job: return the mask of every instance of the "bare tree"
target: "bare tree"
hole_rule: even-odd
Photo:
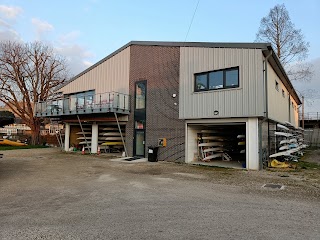
[[[311,65],[304,62],[308,55],[309,43],[305,41],[301,29],[296,29],[289,16],[289,14],[284,4],[280,5],[277,5],[273,8],[269,12],[268,16],[262,18],[260,25],[259,31],[256,35],[256,42],[270,42],[275,50],[278,57],[286,69],[290,80],[309,80],[312,74]]]
[[[36,102],[46,100],[51,94],[53,89],[66,81],[68,74],[65,59],[54,52],[52,48],[40,42],[28,43],[9,42],[0,42],[0,101],[6,105],[31,128],[32,134],[32,143],[36,145],[39,141],[39,136],[41,119],[34,117],[34,107]]]

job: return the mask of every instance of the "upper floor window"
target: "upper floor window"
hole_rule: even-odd
[[[195,91],[197,92],[202,91],[215,90],[220,89],[235,88],[239,87],[239,67],[236,67],[232,68],[201,73],[195,74]]]
[[[278,92],[279,90],[279,84],[277,80],[275,80],[275,88]]]
[[[135,109],[145,109],[146,95],[146,86],[145,82],[137,82],[135,88]]]
[[[285,97],[285,92],[282,88],[282,96]]]

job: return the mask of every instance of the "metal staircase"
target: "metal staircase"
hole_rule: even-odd
[[[55,131],[55,135],[57,139],[59,146],[63,151],[64,148],[64,144],[63,140],[62,133],[59,126],[61,126],[59,125],[63,123],[62,122],[60,118],[49,118],[50,120],[50,128],[56,129]]]

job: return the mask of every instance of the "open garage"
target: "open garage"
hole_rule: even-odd
[[[212,119],[200,120],[190,120],[186,122],[186,163],[203,164],[213,166],[253,169],[259,169],[258,125],[258,119],[254,118],[247,118],[245,119],[232,119],[216,120]]]

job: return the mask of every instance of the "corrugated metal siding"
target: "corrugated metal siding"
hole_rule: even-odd
[[[299,125],[299,111],[298,106],[292,96],[291,95],[291,99],[290,114],[290,122],[296,127],[300,126]],[[293,102],[293,106],[292,104]]]
[[[129,78],[130,56],[130,47],[128,47],[122,51],[84,74],[79,77],[59,90],[63,92],[63,94],[85,91],[94,89],[96,93],[100,93],[109,92],[113,91],[122,93],[127,94],[129,93]]]
[[[267,66],[268,74],[267,84],[268,86],[268,114],[271,119],[281,122],[290,121],[289,116],[289,94],[287,90],[277,74],[275,72],[270,64],[268,62],[268,68]],[[285,97],[283,97],[282,92],[283,89],[285,92]],[[278,91],[276,88],[276,80],[278,83]]]
[[[179,117],[183,119],[204,118],[246,117],[251,116],[263,116],[263,81],[262,52],[258,49],[203,48],[193,47],[180,47],[180,66],[179,111]],[[240,87],[235,89],[217,90],[205,92],[194,92],[194,74],[196,73],[227,68],[239,66],[239,79]],[[215,110],[219,111],[219,115],[214,115]]]
[[[298,124],[298,106],[295,100],[290,96],[288,91],[282,82],[279,77],[275,72],[270,64],[268,64],[268,100],[269,118],[279,122],[283,122],[288,121],[295,125],[297,128]],[[277,81],[279,85],[278,90],[276,90],[275,85],[275,81]],[[282,91],[284,89],[284,96],[283,98]],[[293,101],[293,106],[291,105]],[[289,113],[290,110],[290,115]]]

